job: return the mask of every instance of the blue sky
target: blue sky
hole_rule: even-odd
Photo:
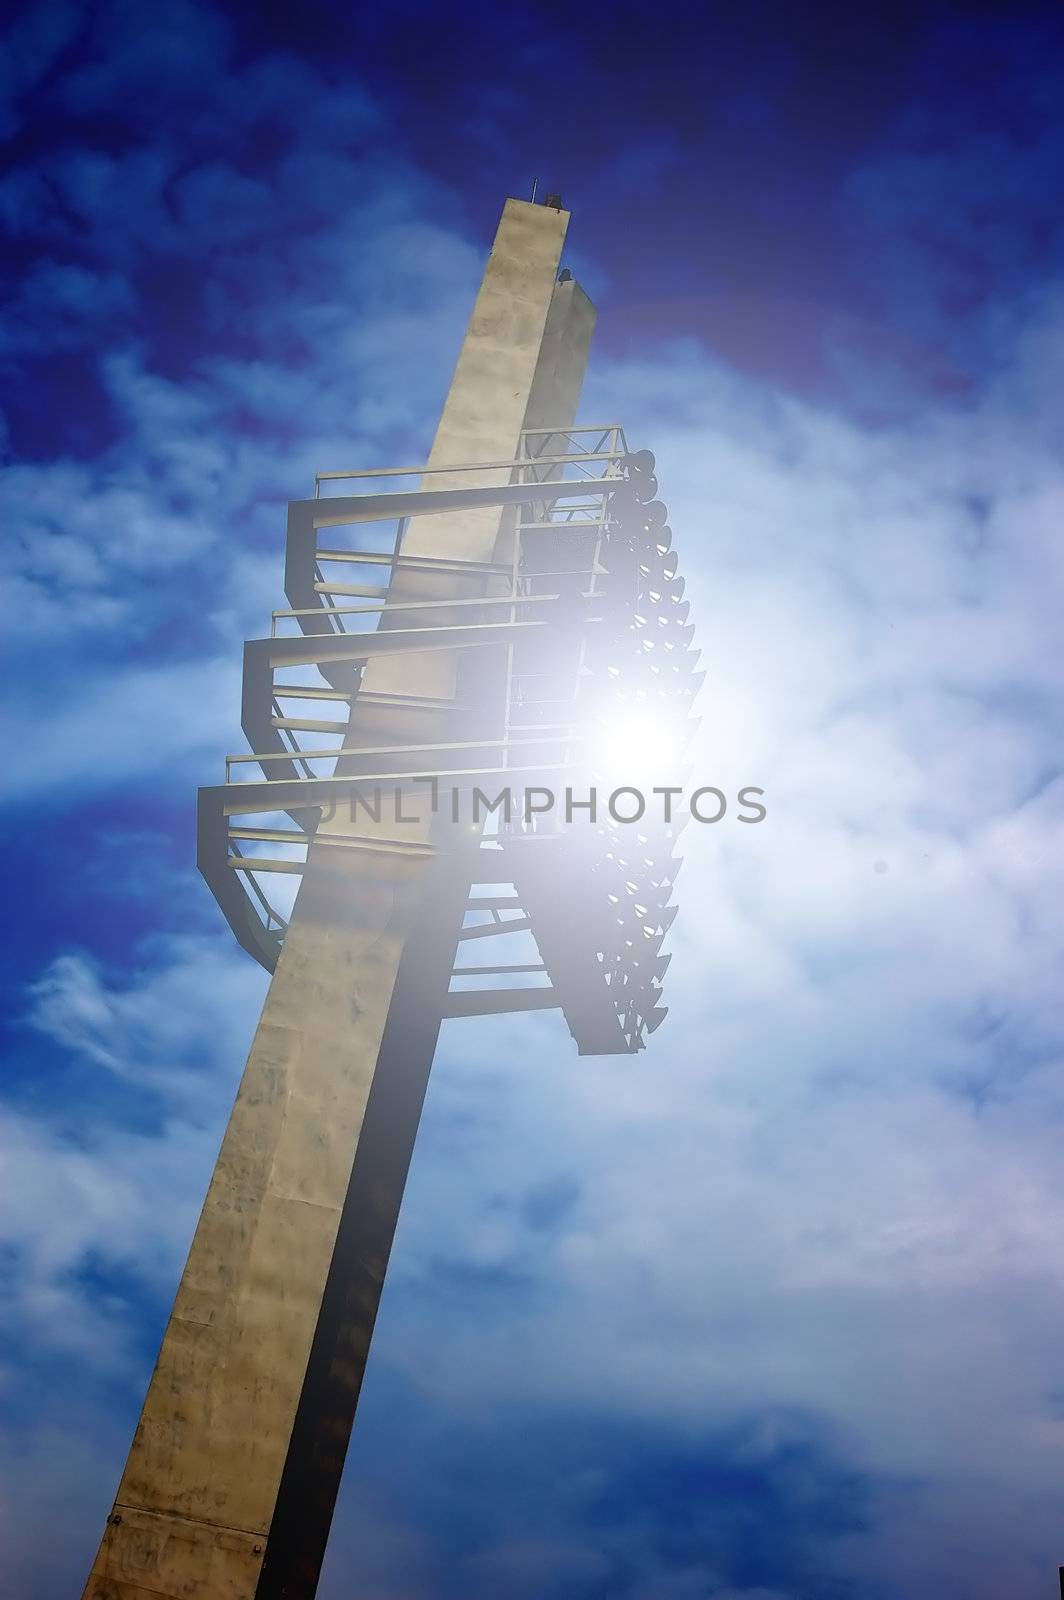
[[[706,783],[766,788],[764,826],[688,829],[666,1023],[638,1060],[579,1060],[551,1015],[445,1025],[323,1581],[322,1600],[613,1600],[1026,1600],[1051,1593],[1064,1551],[1064,1222],[1062,590],[1064,309],[1064,26],[1052,8],[898,4],[879,20],[854,6],[382,8],[38,3],[17,10],[0,59],[0,222],[5,234],[3,505],[8,699],[6,1047],[0,1098],[0,1594],[49,1600],[77,1592],[116,1482],[264,989],[194,872],[194,795],[238,741],[240,645],[280,602],[284,507],[321,469],[419,458],[426,450],[503,197],[555,187],[575,213],[566,258],[601,308],[584,417],[615,420],[657,454],[707,666],[696,768]]]

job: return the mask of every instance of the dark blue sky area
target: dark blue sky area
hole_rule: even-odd
[[[416,168],[427,208],[478,240],[489,238],[501,195],[528,192],[534,175],[574,209],[573,257],[603,306],[599,345],[621,352],[648,338],[693,337],[735,365],[806,389],[847,390],[870,363],[883,369],[887,389],[908,381],[964,396],[984,351],[986,307],[1060,261],[1062,137],[1057,130],[1064,24],[1056,8],[896,5],[877,11],[848,5],[630,6],[339,6],[313,0],[300,6],[144,11],[26,7],[14,30],[40,76],[30,109],[3,154],[8,171],[34,171],[37,183],[13,194],[15,266],[39,255],[90,270],[123,255],[138,297],[132,318],[127,286],[96,306],[96,333],[115,315],[151,347],[157,369],[178,376],[210,341],[238,358],[261,352],[261,335],[211,314],[225,244],[237,245],[244,298],[283,293],[285,258],[329,229],[357,193],[359,169],[333,170],[352,156],[402,185]],[[38,355],[10,420],[15,447],[32,455],[55,447],[57,427],[72,452],[94,451],[108,435],[108,408],[94,392],[94,358],[75,338]],[[255,185],[270,182],[298,141],[329,158],[307,188],[255,204]],[[55,174],[88,146],[97,158],[66,181]],[[209,160],[216,179],[182,187],[182,179]],[[118,183],[103,175],[106,162],[126,163]]]

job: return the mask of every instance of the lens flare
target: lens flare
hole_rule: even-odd
[[[685,739],[682,726],[673,718],[644,704],[618,708],[597,718],[588,738],[588,752],[593,773],[600,781],[644,788],[675,780],[680,769]]]

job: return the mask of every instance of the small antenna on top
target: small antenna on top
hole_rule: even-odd
[[[530,203],[535,203],[536,199],[538,184],[538,177],[533,177],[532,190],[530,198]]]

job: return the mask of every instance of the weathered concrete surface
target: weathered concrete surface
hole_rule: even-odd
[[[539,356],[533,388],[523,426],[530,429],[551,426],[568,427],[574,422],[597,315],[594,306],[576,280],[571,278],[556,285],[552,295]],[[566,448],[562,439],[551,435],[542,454],[560,453]]]
[[[514,459],[530,405],[570,214],[511,199],[506,203],[461,349],[428,461],[429,465]],[[499,538],[500,512],[495,508],[411,518],[401,545],[406,555],[450,556],[471,561],[492,562]],[[455,697],[458,654],[437,653],[372,662],[363,682],[367,689]],[[463,596],[491,590],[485,581],[403,573],[393,588],[402,599]],[[444,482],[448,488],[489,486],[510,481],[505,471],[448,474]]]
[[[243,1600],[254,1592],[263,1559],[264,1541],[257,1535],[204,1526],[184,1517],[168,1517],[116,1506],[108,1524],[90,1583],[90,1592],[105,1600],[150,1600],[161,1595],[210,1595],[213,1600]]]
[[[327,869],[308,873],[255,1036],[116,1501],[115,1514],[87,1592],[99,1600],[122,1593],[108,1586],[111,1574],[143,1571],[145,1593],[213,1596],[217,1563],[203,1549],[230,1550],[236,1534],[263,1537],[268,1530],[403,943],[419,917],[418,882],[424,863],[394,863],[333,851]],[[224,1566],[235,1596],[253,1595],[259,1562],[232,1558]],[[165,1514],[145,1521],[137,1512]]]
[[[392,1191],[381,1215],[396,1213],[424,1089],[401,1096],[401,1126],[388,1129],[395,1182],[373,1178],[375,1153],[359,1147],[389,1009],[407,944],[428,925],[444,926],[454,907],[438,904],[431,856],[410,860],[331,848],[324,842],[312,852],[200,1219],[111,1517],[83,1600],[250,1600],[256,1594],[345,1205],[360,1193]],[[525,420],[569,423],[576,407],[593,317],[573,284],[554,286],[568,214],[508,200],[433,445],[432,463],[513,458]],[[346,742],[453,737],[458,656],[440,652],[370,662]],[[498,510],[411,519],[404,551],[490,562],[503,539]],[[348,1391],[357,1394],[391,1238],[385,1227],[358,1302],[338,1336],[359,1370],[349,1375]],[[447,598],[485,592],[484,581],[420,575],[396,584],[403,598]],[[431,819],[422,805],[420,826],[375,825],[381,839],[431,840]],[[440,1020],[420,1018],[416,1045],[426,1074]],[[420,697],[421,709],[373,702],[381,694]],[[306,1589],[276,1592],[313,1593],[312,1551]]]

